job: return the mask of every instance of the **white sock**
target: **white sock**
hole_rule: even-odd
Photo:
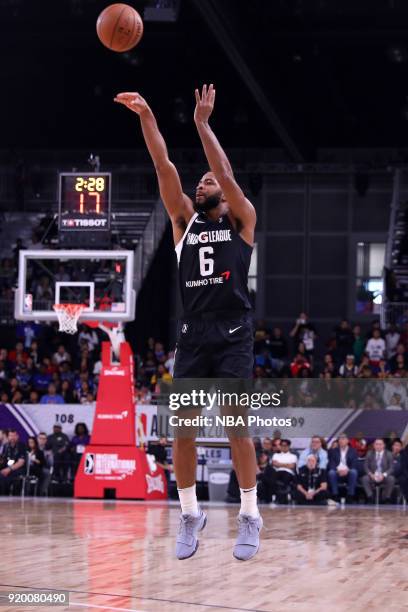
[[[254,518],[258,517],[259,513],[257,503],[257,489],[256,485],[252,488],[248,489],[244,489],[240,488],[241,504],[240,511],[239,513],[243,515],[248,515]]]
[[[181,505],[182,514],[187,514],[195,516],[199,516],[199,511],[196,492],[196,484],[189,487],[181,489],[177,488]]]

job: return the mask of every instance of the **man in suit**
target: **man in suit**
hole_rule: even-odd
[[[373,502],[375,487],[381,485],[383,486],[383,499],[385,503],[389,503],[395,482],[395,478],[393,474],[393,457],[391,452],[386,450],[384,440],[378,437],[374,442],[373,447],[366,455],[364,468],[365,474],[362,478],[362,482],[367,498],[368,502]]]
[[[358,474],[358,456],[356,450],[350,446],[348,436],[343,432],[338,439],[338,447],[330,450],[329,452],[328,479],[333,497],[337,502],[339,498],[339,482],[347,483],[347,502],[352,502],[354,498]]]

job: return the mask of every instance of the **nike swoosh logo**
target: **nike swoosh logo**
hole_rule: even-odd
[[[233,329],[229,329],[229,333],[231,334],[233,333],[242,327],[243,326],[239,326]]]

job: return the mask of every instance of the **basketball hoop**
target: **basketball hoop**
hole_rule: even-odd
[[[54,304],[53,308],[57,314],[59,323],[59,331],[71,334],[74,334],[78,331],[77,326],[78,320],[87,305],[83,304],[63,304]]]

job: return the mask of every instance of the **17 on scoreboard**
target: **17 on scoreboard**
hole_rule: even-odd
[[[60,232],[80,232],[84,230],[103,231],[110,231],[111,211],[111,173],[60,173],[58,197],[59,206],[58,225]]]

